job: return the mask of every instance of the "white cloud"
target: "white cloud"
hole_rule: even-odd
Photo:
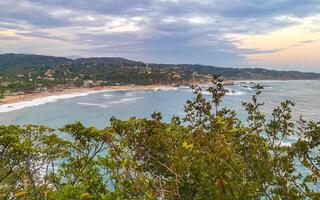
[[[188,23],[199,24],[208,24],[214,21],[210,18],[208,17],[204,17],[196,16],[194,17],[186,18],[186,21],[190,22]]]

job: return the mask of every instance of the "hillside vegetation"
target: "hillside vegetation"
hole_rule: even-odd
[[[47,56],[37,55],[19,54],[15,54],[11,53],[9,54],[0,54],[0,74],[4,74],[11,73],[12,75],[22,73],[37,71],[40,73],[44,70],[53,66],[53,65],[60,64],[67,62],[72,60],[63,57],[59,57]]]
[[[320,74],[316,73],[305,73],[293,71],[279,71],[256,68],[228,68],[200,65],[180,64],[176,65],[170,64],[157,64],[138,62],[129,60],[122,58],[83,58],[72,60],[67,58],[35,55],[13,54],[2,54],[0,57],[0,91],[2,94],[6,92],[24,92],[45,91],[49,89],[71,87],[87,87],[111,85],[119,85],[136,84],[140,85],[153,84],[186,84],[192,82],[207,82],[211,81],[213,75],[220,75],[226,79],[248,80],[253,79],[272,79],[277,80],[316,79],[320,80]]]

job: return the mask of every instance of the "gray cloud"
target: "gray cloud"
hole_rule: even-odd
[[[14,41],[21,39],[19,37],[15,36],[8,36],[0,35],[0,41],[9,41],[7,40],[11,41],[9,40],[16,40]]]
[[[305,41],[300,41],[300,43],[305,44],[313,43],[318,42],[320,41],[318,40],[303,40]]]
[[[263,51],[252,49],[239,49],[230,39],[224,38],[225,34],[240,33],[260,34],[297,24],[299,22],[280,18],[284,15],[299,18],[314,15],[320,11],[318,0],[272,0],[268,1],[254,0],[201,0],[178,0],[174,1],[166,0],[92,0],[88,1],[80,0],[39,0],[35,1],[29,0],[0,0],[0,28],[16,30],[16,36],[8,37],[1,36],[0,40],[17,40],[23,38],[39,38],[47,40],[59,41],[59,45],[64,44],[66,45],[54,48],[70,48],[70,53],[85,56],[100,56],[117,55],[135,59],[142,59],[167,62],[185,62],[224,65],[244,64],[246,55],[274,53],[284,49],[275,49]],[[306,44],[312,41],[301,41]],[[45,55],[51,52],[44,52]]]

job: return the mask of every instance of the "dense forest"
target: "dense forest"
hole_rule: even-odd
[[[211,93],[210,99],[204,97],[202,88],[194,87],[194,99],[188,100],[185,106],[185,117],[181,118],[173,116],[171,122],[164,122],[160,113],[155,113],[149,118],[138,119],[133,117],[128,120],[110,119],[110,125],[103,129],[83,126],[79,121],[57,130],[44,126],[33,125],[19,126],[0,126],[0,199],[43,199],[47,200],[104,199],[246,199],[320,199],[320,122],[301,119],[297,122],[293,122],[291,110],[295,103],[289,101],[284,101],[274,109],[272,113],[261,113],[263,103],[259,101],[259,96],[263,89],[259,84],[255,88],[255,94],[249,102],[244,102],[243,106],[247,113],[247,118],[245,122],[239,120],[235,112],[221,105],[225,92],[222,80],[218,77],[207,91]],[[293,136],[297,139],[290,145],[286,144],[287,139]]]
[[[66,87],[87,87],[113,85],[119,85],[136,84],[140,85],[153,84],[186,84],[192,82],[210,82],[213,75],[218,74],[227,79],[239,80],[243,79],[247,80],[260,79],[288,80],[289,79],[316,79],[320,80],[320,74],[316,73],[305,73],[294,71],[281,71],[269,70],[258,68],[228,68],[200,65],[180,64],[176,65],[170,64],[157,64],[138,62],[129,60],[122,58],[82,58],[74,60],[68,58],[47,56],[18,54],[0,54],[0,94],[8,93],[41,91],[51,89],[57,87],[61,88]]]

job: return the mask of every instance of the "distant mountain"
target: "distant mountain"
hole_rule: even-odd
[[[297,79],[304,80],[312,79],[320,80],[320,73],[308,72],[291,71],[269,70],[261,68],[226,68],[210,66],[198,65],[193,65],[191,68],[196,71],[203,74],[220,74],[224,77],[230,79],[255,79],[260,80],[264,79],[271,80],[271,79],[276,80],[299,80]]]
[[[65,63],[72,60],[67,58],[61,57],[45,56],[41,55],[23,54],[19,54],[10,53],[6,54],[0,54],[0,74],[7,73],[13,73],[17,72],[22,73],[27,70],[29,71],[36,70],[36,71],[45,68],[52,67],[53,65]]]
[[[94,57],[90,58],[81,58],[77,59],[72,63],[77,64],[81,63],[94,64],[101,64],[106,65],[110,64],[111,65],[128,64],[130,65],[130,64],[134,65],[138,64],[142,64],[143,65],[145,63],[129,60],[124,58],[118,57]]]
[[[280,79],[284,80],[295,79],[316,79],[320,80],[320,73],[306,73],[295,71],[284,71],[270,70],[259,68],[227,68],[204,65],[176,64],[148,64],[141,62],[134,61],[119,57],[81,58],[74,60],[62,57],[58,57],[26,54],[0,54],[0,75],[13,77],[20,74],[44,77],[47,70],[52,70],[50,77],[56,80],[85,80],[104,81],[110,84],[118,83],[119,84],[132,84],[171,83],[191,80],[196,79],[198,80],[207,78],[214,74],[218,74],[227,79]]]

